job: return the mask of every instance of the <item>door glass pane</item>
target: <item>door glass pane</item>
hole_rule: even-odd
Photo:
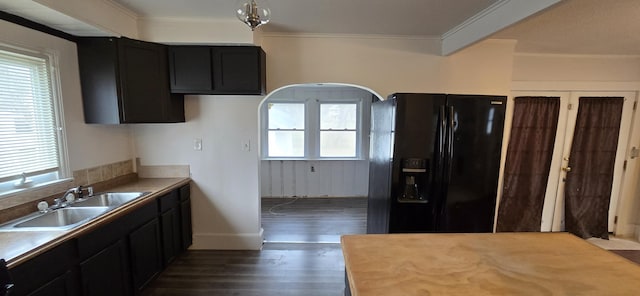
[[[268,129],[304,129],[305,114],[304,109],[304,103],[268,103]]]
[[[304,131],[268,131],[268,157],[304,157]]]
[[[320,129],[324,130],[329,129],[356,129],[357,115],[357,104],[321,104],[320,109]]]
[[[356,157],[356,131],[320,131],[320,157]]]

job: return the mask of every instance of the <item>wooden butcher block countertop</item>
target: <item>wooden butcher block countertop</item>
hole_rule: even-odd
[[[382,295],[386,296],[403,295],[557,295],[640,295],[640,266],[567,233],[499,233],[495,234],[400,234],[378,235],[348,235],[341,238],[347,274],[352,295],[358,296]]]

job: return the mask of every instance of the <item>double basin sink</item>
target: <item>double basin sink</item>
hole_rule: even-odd
[[[0,226],[0,230],[66,230],[74,228],[115,208],[147,194],[149,192],[107,192],[85,198],[79,199],[65,207],[45,212],[37,212],[12,221]]]

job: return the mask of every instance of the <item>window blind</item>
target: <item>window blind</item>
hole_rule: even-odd
[[[21,54],[0,50],[0,181],[18,178],[23,173],[29,176],[59,170],[59,162],[58,143],[53,101],[47,59],[40,57]]]

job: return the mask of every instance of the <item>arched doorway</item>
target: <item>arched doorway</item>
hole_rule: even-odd
[[[382,100],[381,96],[370,89],[355,85],[328,83],[287,85],[268,94],[259,106],[259,133],[261,220],[265,243],[339,243],[340,234],[366,233],[366,199],[368,188],[368,163],[370,112],[371,101]]]

